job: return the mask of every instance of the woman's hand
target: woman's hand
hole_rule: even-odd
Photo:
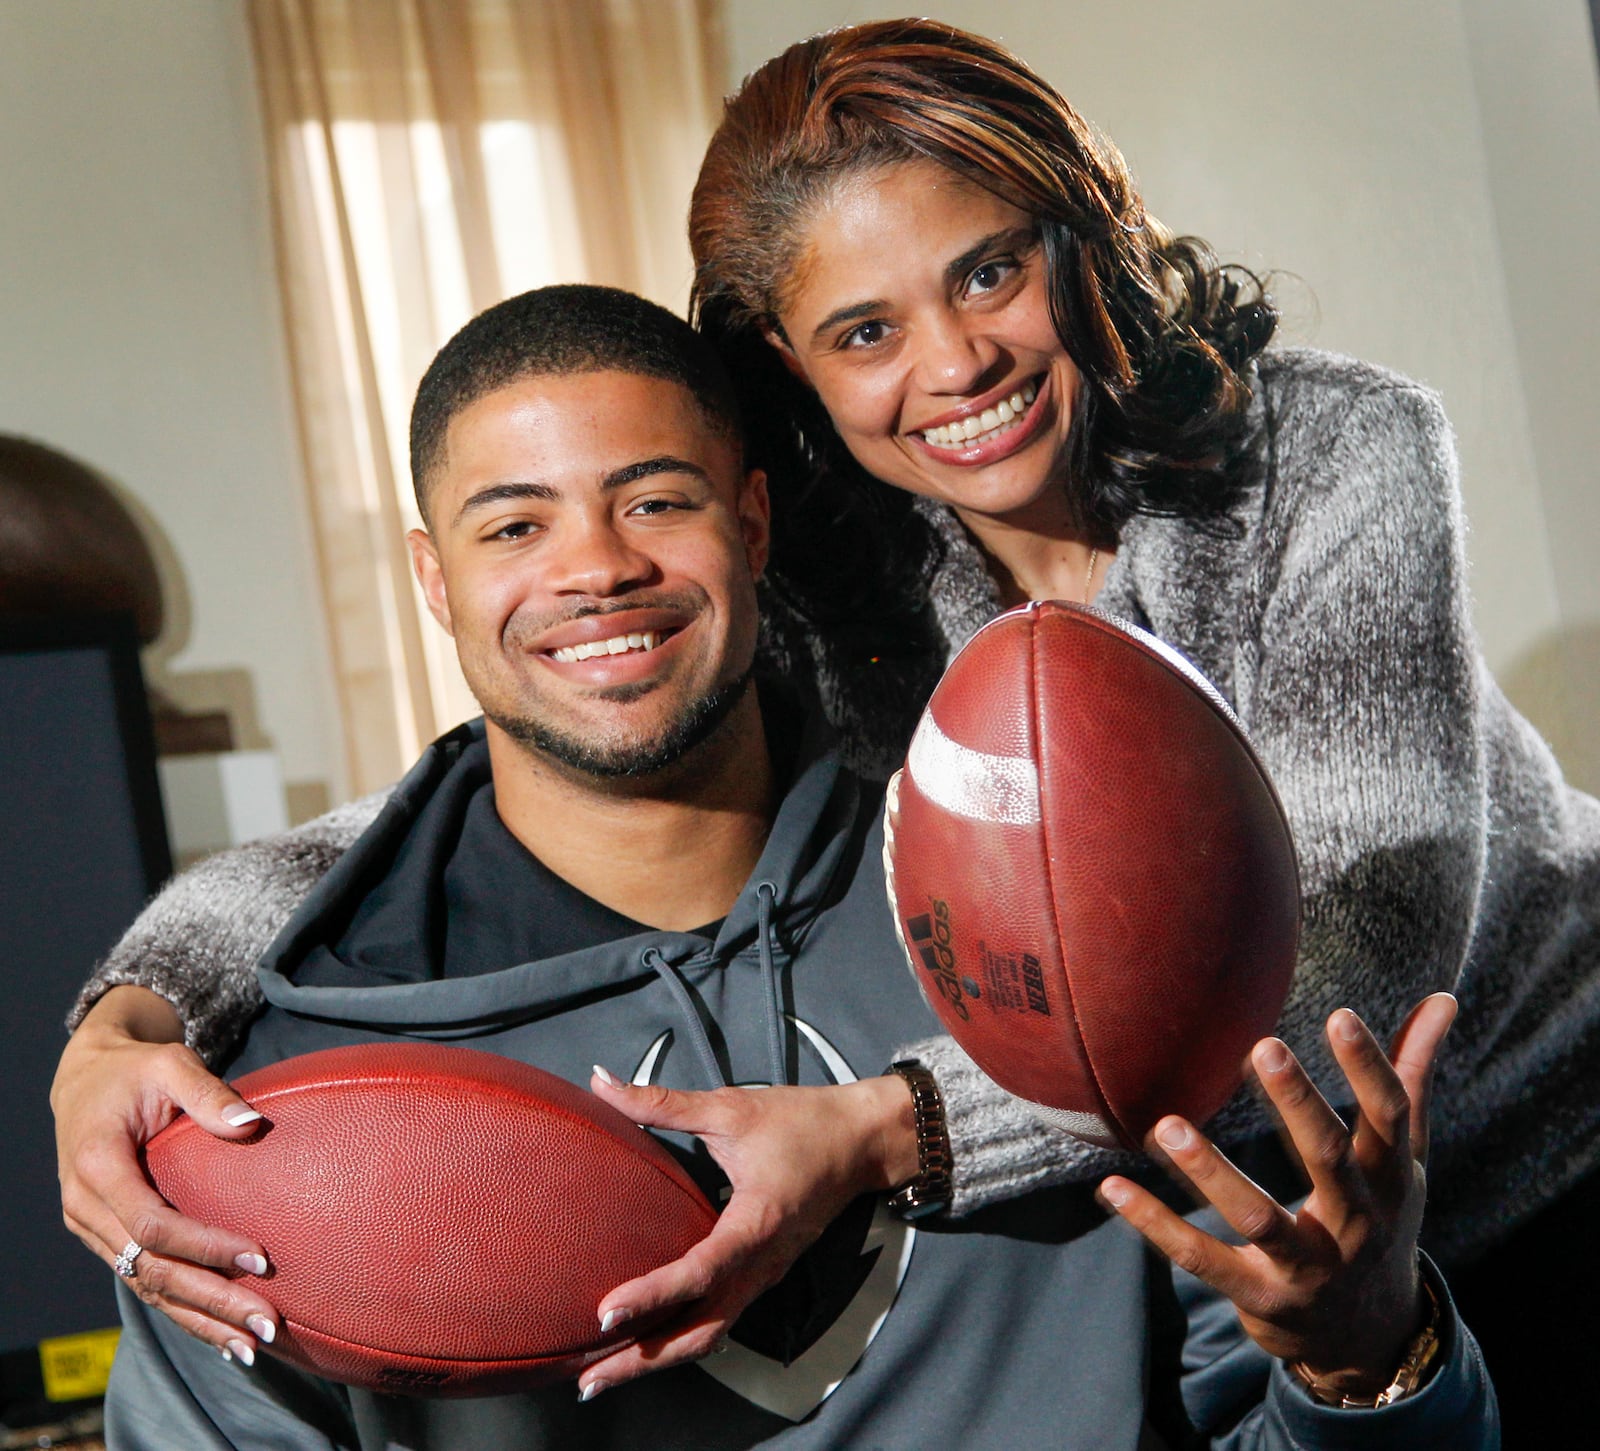
[[[182,1025],[169,1002],[143,988],[122,985],[107,992],[85,1016],[62,1055],[51,1090],[65,1224],[110,1266],[131,1240],[141,1246],[129,1285],[148,1304],[164,1312],[187,1332],[250,1364],[258,1341],[272,1341],[277,1315],[268,1301],[229,1278],[243,1270],[263,1274],[268,1266],[262,1246],[253,1240],[189,1220],[166,1203],[147,1180],[138,1157],[140,1148],[183,1111],[220,1138],[247,1138],[260,1117],[182,1042]]]
[[[1297,1213],[1290,1213],[1249,1180],[1185,1120],[1171,1116],[1157,1123],[1152,1138],[1178,1175],[1214,1206],[1245,1243],[1232,1247],[1192,1225],[1126,1178],[1110,1177],[1100,1186],[1105,1200],[1180,1268],[1197,1276],[1234,1302],[1245,1329],[1272,1356],[1302,1364],[1330,1389],[1354,1396],[1374,1396],[1386,1386],[1426,1315],[1417,1266],[1417,1239],[1423,1212],[1430,1084],[1437,1051],[1457,1012],[1454,997],[1440,992],[1422,1001],[1396,1036],[1389,1059],[1355,1013],[1342,1008],[1328,1020],[1329,1043],[1355,1094],[1358,1111],[1353,1134],[1322,1097],[1283,1042],[1265,1038],[1253,1049],[1252,1063],[1310,1178],[1313,1191]]]
[[[916,1174],[918,1163],[909,1091],[895,1074],[832,1087],[728,1088],[704,1093],[627,1086],[597,1067],[592,1091],[639,1124],[697,1135],[727,1175],[733,1192],[710,1234],[678,1260],[610,1291],[597,1308],[604,1329],[674,1306],[684,1307],[660,1328],[586,1370],[579,1381],[582,1399],[647,1373],[701,1357],[716,1349],[744,1308],[781,1277],[841,1211],[859,1194],[893,1188]]]

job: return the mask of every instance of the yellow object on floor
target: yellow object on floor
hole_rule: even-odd
[[[60,1402],[91,1398],[104,1394],[120,1333],[120,1329],[111,1328],[42,1340],[38,1345],[45,1393],[49,1401]]]

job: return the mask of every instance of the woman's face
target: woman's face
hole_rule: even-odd
[[[934,162],[896,163],[843,180],[810,219],[779,316],[785,338],[771,337],[795,370],[816,390],[849,450],[868,471],[886,483],[948,503],[962,516],[974,515],[1037,532],[1058,533],[1067,521],[1064,459],[1080,377],[1050,322],[1041,249],[1031,217]]]

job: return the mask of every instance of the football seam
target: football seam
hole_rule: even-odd
[[[439,1368],[442,1373],[458,1373],[461,1368],[501,1375],[548,1368],[563,1360],[594,1359],[639,1343],[637,1334],[628,1334],[620,1339],[575,1345],[563,1350],[543,1350],[533,1355],[519,1355],[509,1360],[486,1360],[478,1355],[419,1355],[409,1350],[394,1350],[365,1341],[353,1341],[284,1315],[282,1324],[291,1333],[303,1337],[297,1346],[293,1341],[272,1347],[284,1359],[297,1364],[293,1350],[318,1348],[344,1354],[355,1360],[372,1355],[380,1355],[395,1366],[413,1371]],[[327,1369],[318,1369],[315,1374],[326,1377]]]
[[[411,1367],[485,1367],[500,1371],[539,1367],[555,1361],[625,1349],[637,1342],[637,1334],[629,1334],[616,1340],[574,1345],[567,1348],[516,1356],[505,1360],[491,1360],[469,1356],[458,1357],[402,1351],[369,1342],[352,1340],[285,1315],[283,1325],[290,1333],[318,1341],[324,1346],[354,1355],[376,1354]]]
[[[1090,1051],[1076,1008],[1070,973],[1066,959],[1066,942],[1057,908],[1050,836],[1050,813],[1042,807],[1046,795],[1045,762],[1040,759],[1040,832],[1044,842],[1046,868],[1050,885],[1049,906],[1055,939],[1061,951],[1063,960],[1062,985],[1067,998],[1068,1017],[1107,1123],[1113,1127],[1125,1144],[1130,1138],[1126,1126],[1111,1107],[1099,1070]],[[1029,621],[1028,660],[1030,674],[1028,694],[1034,750],[1037,757],[1043,738],[1043,726],[1039,687],[1040,615],[1034,610]]]
[[[345,1086],[393,1085],[420,1081],[415,1073],[387,1072],[325,1079],[317,1083],[285,1085],[249,1100],[256,1106],[294,1095]],[[716,1212],[696,1185],[683,1183],[666,1166],[647,1156],[640,1156],[658,1178],[675,1189],[680,1196],[708,1212],[710,1222],[715,1223]],[[607,1125],[582,1116],[560,1104],[544,1099],[541,1106],[569,1124],[578,1124],[603,1134],[610,1143],[631,1153],[637,1153],[636,1148]],[[497,1099],[516,1101],[512,1088],[484,1079],[475,1082]],[[671,1153],[652,1136],[652,1140],[663,1153]],[[578,1092],[583,1091],[566,1080],[560,1079]],[[679,1166],[678,1172],[687,1175]]]
[[[1298,856],[1288,818],[1275,784],[1242,722],[1229,702],[1203,672],[1176,649],[1144,629],[1118,616],[1087,606],[1073,606],[1074,611],[1103,631],[1122,633],[1149,657],[1168,667],[1189,690],[1210,704],[1230,729],[1266,787],[1289,845],[1298,889],[1299,881]]]

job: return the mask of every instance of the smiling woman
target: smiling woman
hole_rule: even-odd
[[[896,658],[925,601],[929,561],[940,553],[924,511],[874,485],[881,482],[954,506],[963,527],[981,542],[1005,600],[1047,595],[1081,599],[1092,565],[1108,565],[1121,526],[1137,512],[1221,521],[1250,481],[1245,368],[1271,337],[1277,316],[1251,273],[1220,266],[1201,240],[1177,237],[1147,212],[1120,153],[1056,92],[998,45],[934,22],[890,21],[827,33],[792,47],[746,81],[709,146],[690,207],[696,320],[732,361],[755,418],[755,461],[768,470],[781,523],[772,566],[774,589],[812,621],[842,632],[862,657]]]
[[[1095,521],[1079,519],[1076,495],[1055,486],[1059,459],[1068,450],[1081,376],[1051,320],[1046,271],[1037,226],[1024,211],[932,162],[903,162],[858,174],[819,202],[767,336],[797,375],[814,389],[850,454],[879,481],[949,505],[981,541],[993,530],[1028,531],[1065,540],[1076,535],[1094,545]],[[1015,599],[1029,597],[1026,582],[1014,581]]]
[[[954,652],[1004,605],[1026,599],[1089,600],[1168,642],[1198,665],[1235,708],[1283,797],[1301,860],[1305,921],[1299,964],[1279,1031],[1336,1083],[1320,1029],[1340,1003],[1353,1004],[1384,1038],[1425,991],[1452,988],[1464,1008],[1441,1065],[1430,1205],[1432,1245],[1456,1259],[1479,1253],[1600,1162],[1599,1077],[1571,1082],[1570,1064],[1599,1062],[1600,980],[1600,806],[1566,784],[1548,751],[1491,680],[1470,625],[1455,447],[1437,397],[1408,379],[1345,357],[1267,348],[1277,316],[1259,281],[1151,217],[1118,150],[1023,62],[996,43],[933,21],[902,19],[831,31],[794,45],[745,80],[710,145],[691,204],[695,320],[732,362],[777,517],[767,628],[777,656],[814,686],[858,766],[885,775],[897,766],[931,684]],[[955,1150],[956,1205],[969,1208],[1027,1185],[1092,1176],[1105,1166],[1085,1147],[1029,1136],[947,1041],[907,1050],[938,1070]],[[1258,1106],[1241,1097],[1217,1121],[1225,1139],[1266,1132]]]

